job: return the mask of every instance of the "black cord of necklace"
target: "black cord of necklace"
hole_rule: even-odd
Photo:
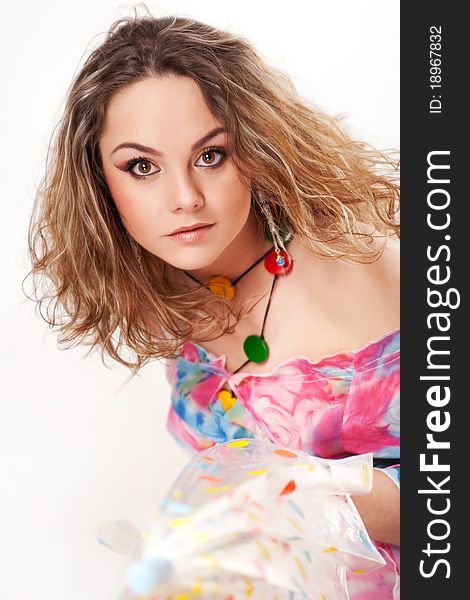
[[[264,339],[264,330],[266,321],[272,298],[275,286],[278,279],[278,275],[276,274],[275,273],[273,280],[270,292],[269,297],[264,316],[261,330],[260,337]]]
[[[236,279],[232,281],[232,285],[235,285],[239,281],[246,275],[263,260],[264,260],[269,253],[275,248],[273,246],[268,250],[250,266],[240,275]],[[199,284],[204,285],[201,281],[192,275],[188,271],[183,270],[186,275],[194,281]]]
[[[273,278],[272,286],[271,287],[268,300],[265,311],[261,329],[260,338],[264,339],[264,330],[267,317],[271,303],[272,298],[276,283],[278,279],[278,275],[276,273]],[[235,374],[252,361],[248,359],[234,371],[233,370],[233,374]]]

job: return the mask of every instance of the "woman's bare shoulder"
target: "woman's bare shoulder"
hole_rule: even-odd
[[[391,235],[386,235],[377,230],[374,226],[360,221],[357,221],[357,227],[360,233],[364,233],[371,236],[370,245],[370,249],[374,252],[379,251],[380,253],[374,263],[369,263],[375,265],[376,270],[387,276],[391,279],[395,279],[398,283],[399,279],[400,257],[400,240],[395,234]]]
[[[293,240],[294,259],[302,268],[299,274],[300,283],[307,287],[313,287],[318,291],[318,286],[322,287],[325,291],[330,290],[332,295],[345,293],[356,287],[363,288],[372,286],[389,290],[399,289],[400,277],[400,243],[397,237],[385,236],[370,226],[361,223],[361,232],[373,235],[370,246],[371,252],[376,252],[376,257],[365,261],[320,258],[302,244]]]

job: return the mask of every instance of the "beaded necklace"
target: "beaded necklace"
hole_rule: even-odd
[[[291,272],[293,265],[293,261],[290,255],[285,251],[274,245],[251,265],[240,275],[236,279],[232,281],[227,277],[220,275],[212,276],[206,286],[213,294],[225,296],[231,300],[236,297],[236,290],[235,285],[264,259],[264,265],[267,271],[273,275],[273,279],[262,323],[261,330],[259,335],[253,334],[248,336],[244,342],[243,347],[247,360],[236,369],[233,373],[237,373],[250,362],[259,364],[267,360],[269,353],[269,348],[264,336],[264,330],[274,290],[279,276],[285,276]],[[195,277],[186,271],[183,272],[199,285],[205,285]],[[289,235],[284,241],[286,244],[292,239]]]

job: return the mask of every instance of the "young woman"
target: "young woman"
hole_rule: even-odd
[[[38,291],[43,315],[61,330],[62,341],[87,341],[136,371],[151,358],[165,359],[173,394],[168,427],[182,443],[196,450],[237,437],[259,437],[330,459],[371,451],[376,461],[372,493],[354,499],[368,531],[388,563],[370,574],[356,575],[348,583],[352,598],[398,598],[399,494],[399,272],[396,165],[389,157],[350,139],[335,120],[301,101],[287,77],[267,66],[246,40],[190,19],[145,17],[116,21],[103,44],[90,55],[73,82],[37,200],[29,237],[34,274],[48,278],[48,291]]]

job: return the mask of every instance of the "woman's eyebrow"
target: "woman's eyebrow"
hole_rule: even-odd
[[[110,155],[110,158],[117,150],[124,148],[131,148],[140,151],[140,152],[151,153],[162,157],[163,153],[148,146],[147,146],[132,142],[123,142],[114,148]],[[225,133],[225,129],[222,127],[216,127],[208,132],[201,138],[194,143],[191,148],[191,151],[195,151],[199,147],[204,144],[217,135],[221,133]]]

